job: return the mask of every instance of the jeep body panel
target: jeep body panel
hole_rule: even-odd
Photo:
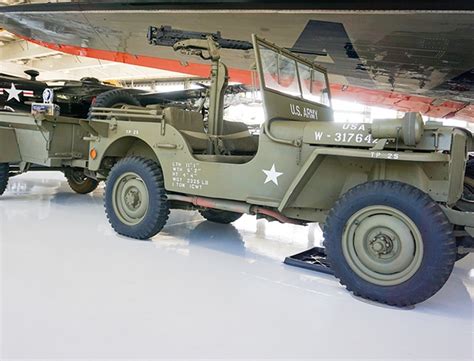
[[[21,161],[21,156],[20,151],[17,140],[15,129],[1,126],[0,129],[0,143],[2,147],[0,154],[0,163],[15,163]]]
[[[57,116],[53,117],[41,115],[35,116],[27,114],[13,113],[2,113],[0,116],[0,127],[8,127],[12,132],[6,133],[12,138],[10,142],[15,140],[17,144],[11,147],[8,143],[1,142],[2,153],[12,155],[3,157],[2,162],[14,163],[20,161],[50,167],[60,167],[71,162],[71,161],[80,159],[85,160],[88,158],[88,143],[83,139],[89,133],[80,126],[79,120],[71,118]],[[13,149],[17,148],[18,152]]]
[[[462,182],[450,176],[450,169],[456,165],[448,152],[413,152],[371,149],[369,143],[365,148],[343,147],[329,147],[313,144],[304,144],[300,147],[274,142],[264,134],[260,135],[258,151],[254,157],[240,164],[234,162],[240,157],[222,156],[217,162],[215,157],[193,154],[189,144],[179,130],[168,124],[163,129],[161,123],[119,121],[114,124],[114,130],[108,130],[108,136],[91,141],[90,147],[95,149],[98,155],[95,160],[89,159],[89,169],[100,172],[103,159],[107,157],[121,157],[132,155],[140,155],[155,158],[162,167],[167,191],[205,197],[244,201],[251,204],[271,206],[279,209],[283,214],[291,208],[329,210],[344,192],[358,184],[377,179],[396,180],[412,185],[426,192],[436,201],[445,203],[456,202],[462,191]],[[458,137],[459,147],[465,147],[466,135],[460,131]],[[461,162],[457,173],[462,174],[465,163]],[[337,131],[341,124],[331,123]]]

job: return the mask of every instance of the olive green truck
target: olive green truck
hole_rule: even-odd
[[[35,115],[0,112],[0,193],[4,192],[9,177],[35,169],[53,169],[63,171],[73,189],[81,194],[92,191],[100,181],[106,181],[105,202],[107,218],[117,233],[133,238],[146,239],[155,236],[165,226],[171,208],[197,210],[209,221],[227,223],[235,221],[243,214],[250,214],[270,220],[303,225],[317,221],[324,229],[324,245],[328,261],[336,277],[354,294],[389,305],[406,306],[422,302],[437,292],[447,280],[456,261],[474,250],[473,178],[466,170],[469,154],[473,149],[473,136],[468,130],[424,121],[418,113],[407,113],[403,119],[382,119],[369,123],[337,123],[333,121],[330,92],[326,71],[309,61],[256,36],[252,40],[255,57],[256,82],[260,89],[266,119],[256,133],[242,123],[226,121],[223,109],[228,78],[227,69],[220,56],[219,45],[211,35],[204,38],[177,41],[174,49],[211,61],[211,84],[208,90],[208,108],[133,106],[127,100],[130,95],[115,90],[118,101],[114,107],[92,107],[89,119],[75,119],[39,111]]]

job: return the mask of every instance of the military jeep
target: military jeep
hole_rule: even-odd
[[[211,222],[230,223],[247,213],[282,223],[305,224],[318,221],[324,228],[324,244],[329,263],[337,278],[354,294],[391,305],[405,306],[424,301],[437,292],[447,280],[457,259],[473,250],[474,220],[470,200],[463,195],[468,152],[473,151],[473,136],[468,130],[423,121],[418,113],[407,113],[403,119],[380,119],[370,123],[334,123],[327,73],[324,69],[307,60],[254,35],[252,41],[256,62],[256,79],[262,95],[266,118],[258,133],[251,132],[245,124],[227,121],[223,111],[224,94],[228,80],[227,68],[220,58],[219,44],[211,34],[203,38],[182,40],[174,43],[174,49],[211,61],[211,85],[209,89],[209,107],[205,120],[202,112],[176,107],[150,107],[93,108],[89,120],[73,123],[88,134],[82,138],[88,142],[88,154],[62,164],[84,170],[84,176],[98,180],[106,179],[105,206],[109,222],[117,233],[137,239],[147,239],[159,233],[166,223],[171,208],[197,210]],[[59,122],[61,117],[43,117],[43,122]]]

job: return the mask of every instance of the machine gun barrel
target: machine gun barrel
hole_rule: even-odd
[[[252,43],[247,41],[228,39],[223,38],[220,32],[211,33],[174,29],[170,26],[164,26],[155,27],[151,25],[148,30],[147,37],[150,44],[160,46],[172,46],[177,42],[189,39],[201,39],[205,40],[209,35],[222,48],[244,50],[248,50],[253,48]]]

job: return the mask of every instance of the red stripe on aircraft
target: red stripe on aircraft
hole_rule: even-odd
[[[134,55],[122,52],[116,52],[89,48],[85,48],[74,46],[49,43],[21,36],[19,37],[25,40],[54,50],[74,55],[130,64],[182,73],[203,77],[208,77],[210,72],[210,66],[205,64],[191,63],[184,64],[178,60],[138,55]],[[249,84],[251,83],[251,75],[250,71],[235,69],[229,69],[229,76],[234,81]]]
[[[410,111],[416,111],[434,118],[455,118],[474,122],[474,106],[454,101],[446,101],[436,106],[432,105],[434,99],[426,97],[407,95],[388,91],[368,89],[354,86],[344,86],[340,84],[331,84],[331,92],[335,99],[354,101],[370,106],[375,106],[397,110],[405,112]],[[184,64],[177,60],[124,53],[69,45],[55,44],[37,40],[18,35],[25,40],[54,50],[74,55],[130,64],[165,70],[203,77],[208,77],[210,72],[210,65],[196,63],[188,63]],[[252,86],[252,76],[249,70],[230,68],[229,73],[230,80]]]

